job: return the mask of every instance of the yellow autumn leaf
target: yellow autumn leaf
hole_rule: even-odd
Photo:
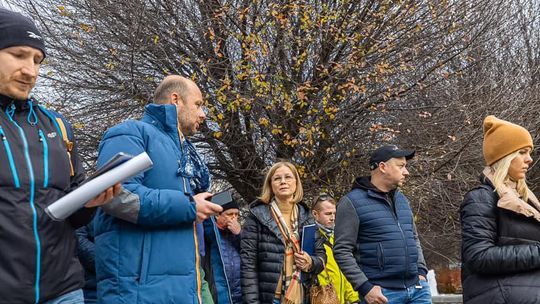
[[[79,27],[84,31],[87,32],[87,33],[92,31],[92,27],[89,25],[84,23],[80,23]]]
[[[259,124],[262,126],[267,127],[269,125],[269,121],[268,119],[263,117],[264,118],[260,118],[259,120]]]

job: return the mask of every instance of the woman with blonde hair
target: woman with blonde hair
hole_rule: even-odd
[[[316,246],[316,254],[311,256],[301,250],[300,245],[303,226],[314,223],[308,208],[302,201],[303,197],[303,190],[298,171],[292,163],[283,161],[275,164],[271,167],[266,175],[260,197],[250,205],[249,212],[242,230],[241,249],[241,280],[244,303],[256,304],[261,303],[275,303],[300,304],[305,303],[305,296],[303,283],[308,277],[316,275],[323,269],[326,258],[323,245],[320,239]]]
[[[481,176],[481,185],[468,192],[465,196],[460,210],[462,229],[462,279],[464,303],[474,304],[519,303],[540,303],[540,203],[536,197],[528,188],[526,182],[526,174],[532,162],[531,154],[533,147],[532,137],[527,130],[522,127],[489,115],[484,121],[483,129],[484,133],[483,150],[486,166]]]

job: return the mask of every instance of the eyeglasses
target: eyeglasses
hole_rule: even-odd
[[[296,179],[295,178],[295,177],[291,175],[287,175],[283,176],[276,176],[272,177],[271,181],[275,183],[279,183],[283,180],[285,180],[285,182],[290,182]]]

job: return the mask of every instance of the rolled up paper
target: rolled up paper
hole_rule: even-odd
[[[90,200],[98,195],[110,187],[118,183],[126,180],[134,176],[151,168],[153,164],[146,152],[144,152],[121,164],[86,182],[71,192],[62,197],[47,207],[44,211],[54,220],[59,221],[64,220],[81,208]]]

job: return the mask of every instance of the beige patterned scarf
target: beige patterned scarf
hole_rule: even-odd
[[[285,245],[285,253],[283,266],[275,297],[280,303],[289,304],[302,304],[303,302],[304,294],[303,287],[300,281],[300,269],[297,268],[294,262],[294,253],[298,253],[301,251],[299,242],[298,223],[298,206],[295,204],[292,210],[291,217],[291,231],[274,199],[270,204],[272,215],[283,237]],[[286,258],[292,256],[292,259]],[[282,288],[278,288],[280,284]]]

